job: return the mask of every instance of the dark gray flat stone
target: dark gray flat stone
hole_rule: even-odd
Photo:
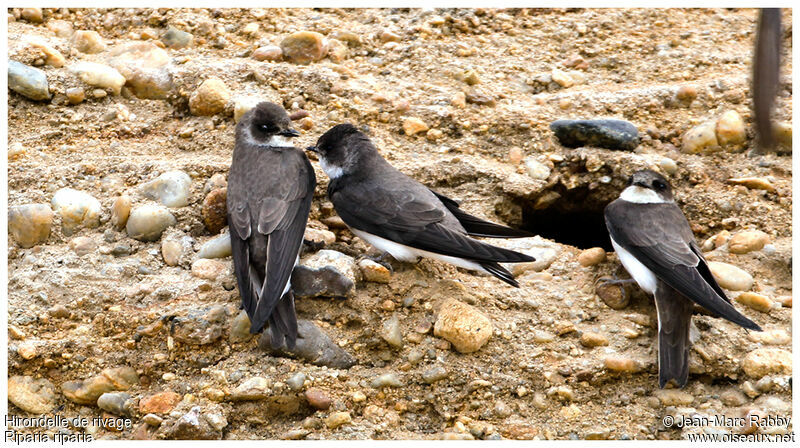
[[[607,149],[632,151],[639,145],[638,129],[631,123],[623,120],[605,119],[597,119],[595,120],[558,120],[550,124],[550,128],[555,134],[561,144],[567,147],[574,148],[586,146],[605,148]]]

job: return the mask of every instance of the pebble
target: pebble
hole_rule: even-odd
[[[529,271],[540,272],[550,267],[561,251],[561,246],[538,236],[530,238],[510,239],[493,241],[492,244],[522,253],[534,257],[536,261],[506,265],[504,266],[511,271],[514,276],[519,276]]]
[[[129,413],[130,405],[126,406],[126,404],[131,398],[130,394],[123,392],[108,392],[101,395],[98,399],[96,404],[99,408],[115,415],[125,415]]]
[[[22,8],[20,15],[24,20],[34,23],[43,23],[43,14],[41,8]]]
[[[773,329],[760,332],[752,331],[747,334],[749,339],[755,342],[763,343],[769,345],[785,345],[791,343],[791,335],[786,330],[780,329]]]
[[[69,104],[74,105],[79,104],[84,101],[86,96],[85,91],[82,87],[76,87],[67,89],[65,93],[67,97]]]
[[[306,240],[316,244],[328,245],[333,244],[336,240],[336,235],[332,232],[328,230],[316,229],[307,227],[304,233],[304,240]],[[368,282],[372,280],[367,279]],[[363,268],[362,271],[363,274]]]
[[[481,106],[485,106],[494,107],[496,104],[496,99],[492,96],[477,89],[473,88],[469,89],[465,92],[465,99],[467,103],[474,104]]]
[[[165,230],[178,222],[165,206],[146,204],[134,208],[131,212],[126,225],[126,230],[129,237],[142,241],[157,241]]]
[[[458,108],[465,108],[466,106],[466,94],[463,92],[457,92],[451,99],[451,105]]]
[[[394,315],[382,323],[381,336],[388,344],[394,348],[399,349],[403,347],[403,342],[398,315]]]
[[[311,406],[316,409],[321,410],[326,410],[330,407],[332,403],[332,399],[323,391],[319,389],[315,388],[311,388],[305,391],[305,396]]]
[[[281,41],[280,46],[284,58],[293,63],[300,64],[308,64],[312,62],[320,60],[325,57],[326,51],[324,43],[324,36],[320,33],[309,31],[298,31],[286,37]]]
[[[594,119],[592,120],[558,120],[550,124],[550,128],[555,134],[561,144],[567,147],[574,148],[585,146],[590,146],[616,150],[623,150],[632,151],[639,145],[639,136],[637,128],[631,123],[623,120],[607,119]]]
[[[88,237],[78,237],[71,239],[69,244],[71,249],[80,257],[88,254],[92,252],[97,248],[97,244],[92,238]]]
[[[204,186],[204,191],[206,194],[215,189],[220,188],[227,188],[227,183],[226,176],[221,173],[216,173],[210,177],[207,181]]]
[[[101,207],[100,203],[97,199],[85,192],[76,190],[69,188],[62,188],[55,193],[51,203],[54,211],[60,215],[62,219],[62,231],[66,236],[70,236],[82,227],[87,228],[94,228],[99,226]]]
[[[727,406],[735,407],[744,405],[747,401],[747,397],[741,392],[735,389],[728,389],[720,394],[720,401]]]
[[[721,287],[734,291],[743,291],[748,290],[754,285],[754,279],[749,273],[735,266],[721,262],[709,261],[708,264],[710,271]]]
[[[788,149],[788,152],[791,152],[792,146],[792,128],[791,123],[787,122],[779,121],[774,121],[773,124],[774,133],[779,145],[784,147],[784,149]]]
[[[53,384],[46,378],[35,379],[30,376],[17,376],[8,377],[8,386],[7,393],[8,401],[12,403],[24,411],[33,414],[44,414],[50,412],[56,405],[57,398]]]
[[[575,397],[574,392],[571,387],[567,386],[554,386],[547,390],[547,396],[553,398],[557,399],[558,401],[565,402],[574,401]]]
[[[604,358],[604,366],[609,370],[617,372],[634,373],[641,371],[642,367],[641,363],[634,359],[623,355],[609,355]]]
[[[716,134],[718,143],[722,146],[737,145],[744,143],[746,139],[746,135],[744,122],[739,114],[735,110],[730,110],[723,113],[718,119],[716,127]]]
[[[588,267],[596,265],[606,260],[606,251],[601,247],[594,247],[583,251],[579,254],[578,259],[579,264],[584,267]]]
[[[209,78],[202,83],[192,94],[189,101],[190,110],[193,115],[206,116],[210,116],[223,112],[231,96],[230,91],[223,81],[217,78]]]
[[[685,133],[682,138],[682,144],[681,148],[684,153],[696,154],[701,153],[708,153],[720,150],[716,134],[716,121],[712,120],[700,124],[692,128]]]
[[[748,353],[745,357],[742,363],[742,368],[747,375],[753,378],[760,378],[772,374],[779,374],[792,375],[792,352],[783,349],[773,348],[759,348]]]
[[[528,174],[532,179],[539,180],[547,180],[551,173],[551,168],[546,164],[538,161],[536,157],[527,157],[524,161],[525,167]]]
[[[34,47],[41,51],[45,57],[45,62],[46,64],[56,68],[60,68],[64,66],[66,61],[63,55],[58,50],[43,42],[38,40],[33,40],[29,43]]]
[[[388,284],[391,279],[391,271],[381,264],[369,259],[362,259],[358,264],[363,277],[365,281],[371,282]]]
[[[381,41],[381,42],[385,43],[392,42],[400,42],[402,39],[400,35],[389,30],[384,30],[380,33],[379,37]]]
[[[48,29],[54,33],[58,37],[62,38],[66,38],[70,37],[73,33],[73,27],[71,23],[67,21],[63,20],[49,20],[46,25]]]
[[[133,368],[129,367],[121,367],[117,368],[109,368],[105,369],[99,374],[86,380],[70,381],[64,382],[61,387],[64,395],[71,401],[80,404],[96,404],[98,398],[104,393],[116,391],[124,391],[129,389],[135,385],[139,384],[139,376]]]
[[[661,389],[654,392],[654,396],[658,399],[663,406],[690,406],[694,401],[694,397],[688,393],[678,389]]]
[[[668,175],[673,175],[677,172],[678,168],[677,163],[672,159],[667,157],[663,157],[659,163],[660,168]]]
[[[29,99],[36,101],[48,100],[51,96],[48,85],[48,81],[44,71],[9,59],[8,64],[8,87],[15,92]]]
[[[214,280],[218,278],[221,273],[226,269],[226,265],[218,261],[210,259],[199,259],[192,263],[191,270],[192,275],[198,278],[209,280]]]
[[[580,342],[583,346],[588,347],[606,346],[609,345],[608,338],[604,335],[599,333],[593,332],[584,332],[580,338]]]
[[[191,177],[183,171],[175,170],[163,173],[155,179],[143,184],[138,187],[139,192],[144,196],[150,199],[155,200],[168,207],[174,208],[181,207],[188,205],[188,199],[191,189]]]
[[[119,95],[123,86],[126,82],[125,77],[113,67],[103,64],[91,62],[82,62],[71,66],[70,65],[69,70],[76,74],[82,81],[91,86],[103,89],[110,89],[115,95]]]
[[[406,135],[410,136],[414,135],[418,133],[425,132],[430,128],[425,122],[418,118],[414,117],[408,117],[404,119],[402,126],[404,131]]]
[[[229,320],[228,312],[224,306],[220,305],[214,305],[208,308],[198,309],[193,309],[184,315],[174,318],[172,322],[172,334],[175,340],[186,344],[197,345],[204,345],[212,343],[218,340],[223,336],[226,324]]]
[[[204,258],[208,259],[215,258],[224,258],[232,255],[232,251],[230,235],[228,233],[212,238],[202,245],[197,254],[197,258]]]
[[[161,244],[161,253],[165,263],[169,266],[175,266],[188,264],[192,253],[194,240],[181,232],[176,230],[169,233],[164,238]]]
[[[174,49],[179,49],[191,46],[193,42],[193,34],[180,30],[172,26],[170,26],[160,39],[167,47]]]
[[[166,390],[143,398],[139,402],[139,411],[144,414],[165,414],[173,410],[181,400],[182,396],[170,390]]]
[[[278,61],[282,59],[283,55],[282,49],[278,46],[272,45],[267,46],[259,47],[252,53],[251,57],[258,61]]]
[[[338,297],[350,296],[355,290],[355,285],[360,278],[360,271],[354,259],[351,257],[336,251],[328,250],[321,250],[301,261],[301,264],[296,267],[292,276],[292,283],[296,297],[315,297],[319,296]]]
[[[26,205],[10,206],[8,209],[8,229],[10,234],[20,247],[25,248],[29,248],[45,242],[49,237],[54,216],[52,209],[48,204],[24,204]]]
[[[86,30],[78,30],[73,33],[70,42],[71,46],[79,51],[79,52],[87,54],[94,54],[102,52],[106,49],[106,45],[102,37],[96,31]]]
[[[563,88],[567,88],[572,86],[576,83],[571,76],[567,73],[561,70],[557,69],[553,69],[551,73],[551,77],[553,82],[554,82]]]
[[[767,297],[763,295],[751,292],[743,292],[736,297],[736,301],[745,305],[755,310],[767,313],[773,308],[773,301]]]
[[[491,321],[474,307],[454,299],[449,299],[440,307],[434,327],[434,335],[443,338],[453,344],[454,348],[461,353],[470,353],[478,350],[487,343],[493,332],[493,327]]]
[[[422,372],[422,380],[427,384],[432,384],[436,382],[444,379],[448,377],[450,373],[443,367],[438,365],[426,370]]]
[[[142,417],[142,421],[146,424],[153,427],[158,427],[162,424],[163,420],[162,418],[154,414],[146,414],[146,415]]]
[[[249,340],[253,336],[249,331],[251,323],[245,310],[242,310],[232,321],[231,323],[229,339],[235,342]]]
[[[328,39],[327,44],[327,56],[332,62],[337,63],[341,63],[347,58],[348,54],[348,48],[346,44],[336,39]]]
[[[132,204],[131,198],[126,193],[116,198],[112,206],[111,217],[111,224],[118,230],[122,230],[126,225],[129,217]]]
[[[326,417],[324,421],[326,426],[330,429],[335,429],[343,425],[351,423],[352,420],[349,412],[340,411],[342,412],[335,412],[330,415]]]
[[[23,341],[18,345],[17,350],[17,354],[25,360],[29,360],[34,358],[38,355],[38,351],[36,345],[31,341]]]
[[[392,387],[396,388],[403,387],[404,383],[399,379],[395,373],[388,373],[375,377],[371,382],[371,386],[377,389],[385,387]]]
[[[791,308],[792,306],[792,296],[779,296],[775,298],[775,301],[781,304],[783,306],[781,307],[786,307]]]
[[[170,439],[183,440],[209,440],[220,439],[222,436],[221,432],[210,425],[206,417],[201,414],[202,408],[196,405],[187,413],[178,418],[173,425],[166,431],[166,437]]]
[[[285,381],[286,383],[291,389],[296,391],[301,390],[307,377],[304,373],[298,372]]]
[[[686,106],[688,106],[696,99],[697,95],[697,89],[693,86],[685,85],[678,88],[675,94],[676,99],[681,102]]]
[[[167,97],[174,87],[172,74],[169,68],[170,58],[167,52],[151,42],[132,42],[115,46],[110,53],[112,57],[109,62],[112,67],[119,71],[126,80],[128,85],[137,97],[145,99],[163,99]]]
[[[201,209],[201,214],[204,224],[211,234],[218,234],[227,224],[227,208],[226,204],[227,188],[217,188],[208,193],[204,199]]]
[[[728,183],[736,185],[742,185],[750,189],[755,189],[768,191],[773,192],[776,190],[773,184],[768,180],[764,178],[754,177],[744,177],[742,178],[732,178],[728,180]]]
[[[252,109],[258,104],[264,100],[260,97],[254,96],[239,96],[234,99],[234,120],[237,124],[242,116]]]

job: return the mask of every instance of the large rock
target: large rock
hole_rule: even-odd
[[[174,170],[162,174],[155,179],[139,186],[139,190],[145,197],[155,200],[168,207],[174,208],[188,205],[188,199],[191,189],[191,180],[190,176],[182,171]]]
[[[39,101],[50,99],[51,95],[49,89],[47,77],[43,71],[9,59],[8,64],[8,87],[15,92],[32,100]]]
[[[298,31],[284,38],[280,45],[284,57],[291,62],[299,64],[309,64],[310,62],[317,61],[325,57],[326,51],[324,40],[324,36],[320,33],[308,31]]]
[[[784,349],[770,348],[759,348],[747,354],[742,363],[742,368],[747,375],[754,378],[760,378],[771,374],[792,375],[792,353]]]
[[[561,144],[567,147],[574,148],[585,146],[590,146],[616,150],[623,150],[632,151],[638,146],[639,142],[638,130],[632,123],[623,120],[607,119],[594,119],[592,120],[558,120],[550,124],[550,128],[555,134]]]
[[[134,369],[130,367],[121,367],[119,368],[111,368],[105,369],[98,375],[85,380],[75,381],[68,381],[62,384],[62,391],[67,398],[72,401],[79,404],[89,404],[94,405],[102,394],[114,391],[124,391],[129,389],[140,382],[138,375]]]
[[[48,204],[26,204],[25,205],[13,206],[9,207],[8,214],[8,229],[14,240],[23,248],[29,248],[46,241],[50,234],[54,213]]]
[[[142,241],[157,241],[165,229],[177,223],[176,219],[165,206],[147,204],[134,208],[131,212],[126,225],[127,234],[132,238]]]
[[[48,380],[44,378],[36,379],[30,376],[13,376],[8,379],[8,400],[16,406],[28,413],[37,414],[42,414],[50,412],[56,406],[56,398],[55,389],[52,383]]]
[[[150,42],[131,42],[114,47],[111,51],[110,65],[116,69],[125,79],[137,97],[147,99],[161,99],[166,98],[173,87],[173,78],[169,68],[170,58],[167,52]]]
[[[53,209],[62,217],[62,232],[67,236],[74,234],[80,227],[89,228],[93,228],[99,226],[99,222],[101,210],[101,204],[97,199],[85,192],[76,190],[69,188],[62,188],[56,192],[51,202]]]
[[[351,295],[354,291],[356,282],[360,279],[360,271],[354,259],[337,251],[327,250],[321,250],[302,261],[300,265],[296,266],[292,275],[292,284],[295,294],[299,297],[308,297],[325,296],[342,297]]]
[[[491,337],[493,330],[492,323],[488,318],[473,307],[453,299],[449,299],[441,305],[434,328],[434,334],[452,343],[456,350],[462,353],[470,353],[479,350]]]

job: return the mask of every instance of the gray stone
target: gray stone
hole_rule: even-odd
[[[292,283],[295,295],[299,297],[311,297],[322,296],[345,297],[354,293],[356,283],[360,278],[361,273],[354,259],[342,253],[330,250],[321,250],[302,261],[294,270],[292,276]]]
[[[126,225],[126,231],[130,237],[142,241],[157,241],[165,229],[177,223],[176,219],[165,207],[158,205],[151,205],[147,204],[134,208],[131,212]]]
[[[291,377],[286,381],[287,385],[293,390],[298,391],[302,388],[306,379],[306,375],[302,372],[298,372]]]
[[[269,331],[264,331],[259,340],[259,347],[275,356],[298,358],[315,365],[325,366],[333,368],[349,368],[356,364],[356,360],[336,344],[312,322],[304,320],[298,320],[298,336],[295,349],[290,352],[283,347],[276,349],[272,348]]]
[[[629,122],[623,120],[607,119],[594,119],[592,120],[558,120],[550,124],[550,128],[555,134],[561,144],[567,147],[574,148],[585,146],[590,146],[616,150],[623,150],[632,151],[639,145],[639,137],[637,128]]]
[[[214,258],[222,258],[230,256],[232,252],[230,234],[227,233],[213,238],[205,242],[201,247],[197,255],[198,258],[205,258],[209,259]]]
[[[428,384],[432,384],[436,382],[446,378],[449,374],[445,368],[441,366],[435,366],[427,370],[422,373],[422,378],[424,382]]]
[[[380,375],[373,379],[371,383],[370,383],[373,388],[392,387],[402,387],[404,384],[397,376],[395,373],[388,373],[386,374]]]
[[[191,188],[191,179],[188,174],[181,171],[176,170],[163,173],[155,179],[139,186],[139,191],[146,197],[157,201],[164,205],[173,208],[186,206],[188,203],[188,198]]]
[[[15,61],[8,60],[8,87],[15,92],[29,99],[37,101],[48,100],[51,96],[48,85],[48,81],[44,71],[37,69]]]
[[[161,41],[168,47],[175,49],[185,48],[192,45],[193,39],[193,35],[189,33],[170,26],[161,38]]]
[[[201,407],[195,406],[190,411],[179,418],[175,422],[167,431],[167,437],[179,440],[210,440],[221,439],[222,433],[210,424],[206,416],[201,414]]]
[[[112,58],[109,64],[122,74],[137,97],[147,99],[165,99],[173,88],[173,78],[169,68],[170,59],[168,53],[151,42],[132,42],[116,46],[111,51]]]
[[[97,401],[97,406],[106,411],[116,415],[128,415],[131,409],[131,403],[129,403],[131,396],[130,394],[123,392],[109,392],[101,395]]]
[[[189,311],[188,315],[176,317],[172,320],[172,334],[175,340],[186,344],[197,345],[206,345],[214,342],[218,340],[223,336],[225,327],[224,326],[228,316],[225,307],[221,305],[217,305],[210,308]]]

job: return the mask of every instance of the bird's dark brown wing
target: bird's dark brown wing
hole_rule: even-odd
[[[431,191],[458,220],[464,228],[468,235],[481,237],[498,238],[515,238],[532,237],[536,235],[526,231],[512,228],[483,220],[467,213],[460,209],[459,203],[447,197],[432,190]]]
[[[420,185],[423,189],[405,188],[401,185],[394,189],[391,182],[379,186],[355,182],[348,183],[346,188],[341,188],[335,179],[330,185],[329,194],[338,214],[348,226],[407,246],[439,254],[479,261],[512,262],[533,261],[532,257],[509,250],[492,246],[470,238],[460,229],[453,229],[447,223],[447,211],[441,201],[425,187]]]
[[[632,204],[618,199],[607,206],[605,212],[606,225],[613,240],[629,252],[661,280],[691,300],[721,317],[746,328],[760,330],[759,326],[738,312],[731,304],[709,271],[701,254],[693,250],[694,238],[687,220],[676,204]],[[701,275],[701,269],[707,276]]]
[[[313,169],[302,151],[295,148],[282,148],[278,151],[250,147],[251,151],[235,154],[229,177],[227,200],[234,269],[242,298],[243,305],[251,321],[251,332],[259,332],[272,315],[292,272],[300,247],[316,183]],[[277,318],[290,318],[292,322],[278,322],[278,327],[285,329],[296,329],[295,316],[288,316],[293,307],[287,304]],[[296,336],[296,332],[285,336],[292,341]]]

